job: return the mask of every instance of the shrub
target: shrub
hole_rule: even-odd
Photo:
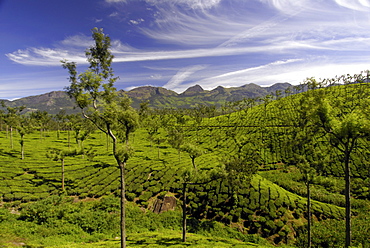
[[[139,196],[139,200],[144,202],[149,200],[150,198],[151,196],[152,198],[152,192],[148,191],[145,192],[141,195]]]
[[[9,210],[2,207],[0,207],[0,222],[7,221],[15,220],[16,219],[14,214],[11,214]]]

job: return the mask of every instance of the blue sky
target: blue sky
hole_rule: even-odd
[[[301,83],[306,77],[329,78],[337,75],[358,73],[370,69],[370,0],[33,0],[0,0],[0,99],[12,99],[45,93],[55,90],[62,90],[69,85],[67,71],[61,67],[60,60],[64,59],[77,62],[79,71],[84,71],[87,65],[84,53],[85,49],[92,44],[91,29],[95,27],[103,28],[112,40],[112,51],[115,57],[112,67],[120,78],[115,87],[126,90],[143,85],[161,86],[180,93],[192,85],[199,84],[205,89],[212,89],[220,85],[227,87],[239,86],[249,83],[254,83],[265,86],[280,82]]]

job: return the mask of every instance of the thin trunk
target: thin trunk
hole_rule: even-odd
[[[21,146],[21,159],[24,160],[24,136],[21,136],[20,144]]]
[[[70,148],[70,132],[69,128],[67,132],[68,136],[68,148]]]
[[[187,226],[186,219],[186,183],[183,183],[183,219],[182,223],[183,222],[182,239],[183,242],[186,242],[186,224]]]
[[[65,185],[65,177],[64,162],[64,157],[61,162],[62,162],[62,191],[64,191]]]
[[[346,233],[345,246],[347,247],[351,246],[351,208],[350,189],[350,167],[349,163],[350,157],[350,152],[346,148],[345,155],[345,192],[346,212]]]
[[[308,228],[307,226],[308,234],[308,248],[311,248],[311,243],[312,245],[311,238],[312,240],[311,235],[312,237],[311,232],[311,201],[310,184],[310,182],[307,182],[307,205],[308,221]]]
[[[13,148],[13,129],[10,125],[10,144],[12,150]]]
[[[82,159],[84,159],[84,149],[83,140],[80,141],[80,146],[82,155]]]
[[[110,135],[106,134],[106,148],[108,152],[109,150],[109,136]]]
[[[192,163],[193,166],[196,171],[197,169],[195,162],[195,157],[191,157]]]
[[[121,248],[126,248],[126,236],[125,215],[125,170],[126,162],[122,162],[119,157],[117,153],[117,139],[112,132],[108,124],[107,129],[108,130],[107,134],[111,137],[113,145],[112,150],[117,163],[119,165],[120,171],[121,192],[120,193],[120,208],[121,206],[120,221],[121,241]],[[129,140],[126,140],[126,145],[128,141]]]
[[[120,203],[121,207],[121,214],[120,218],[121,226],[121,248],[126,248],[126,235],[125,216],[125,171],[124,173],[125,167],[125,163],[120,163],[121,189],[121,199]]]

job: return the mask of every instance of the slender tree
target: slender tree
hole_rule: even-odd
[[[27,107],[23,106],[17,107],[12,107],[6,106],[4,101],[3,102],[2,100],[1,105],[3,108],[6,108],[6,113],[3,114],[4,120],[4,121],[10,129],[10,146],[12,150],[14,148],[13,141],[13,129],[16,128],[19,123],[20,117],[21,112]]]
[[[23,161],[24,157],[24,149],[25,135],[30,134],[33,130],[33,125],[32,120],[30,117],[23,115],[22,115],[18,117],[18,118],[16,127],[20,136],[20,142],[19,140],[21,147],[21,158]]]
[[[40,133],[40,138],[42,141],[44,134],[44,133],[48,126],[51,120],[51,116],[45,111],[42,111],[38,110],[36,111],[31,113],[31,117],[34,121],[36,126],[37,125],[39,127]]]
[[[89,120],[101,131],[110,137],[112,141],[112,149],[113,155],[120,170],[121,192],[121,221],[120,225],[121,229],[121,248],[126,247],[125,207],[125,168],[128,160],[132,154],[132,150],[129,143],[129,137],[138,125],[138,121],[139,117],[137,113],[131,106],[131,100],[126,97],[119,97],[116,89],[114,85],[118,78],[114,76],[113,70],[111,67],[113,56],[110,49],[111,45],[110,37],[103,32],[103,29],[94,28],[91,33],[95,44],[86,50],[85,54],[90,65],[86,71],[80,74],[77,73],[76,64],[75,62],[62,61],[63,68],[67,69],[69,73],[70,86],[66,88],[67,93],[73,98],[78,106],[81,110],[83,116]]]
[[[313,91],[308,91],[296,96],[295,98],[289,98],[285,105],[286,105],[292,114],[288,116],[284,116],[284,120],[281,121],[288,127],[288,136],[285,136],[285,141],[283,147],[284,151],[283,154],[284,160],[288,161],[292,164],[296,165],[301,172],[303,181],[306,185],[307,201],[307,247],[311,247],[311,241],[312,237],[311,230],[311,224],[312,220],[311,213],[311,185],[316,172],[315,167],[316,169],[323,160],[318,151],[317,144],[315,137],[318,131],[318,127],[312,124],[313,109],[311,105],[311,101],[314,93]],[[315,89],[317,84],[315,80],[311,78],[305,81],[311,90]]]
[[[46,153],[46,157],[51,159],[54,161],[60,161],[61,163],[61,190],[64,191],[65,189],[65,158],[75,156],[81,153],[80,151],[76,150],[63,150],[57,149],[53,148],[55,149],[51,149]]]
[[[167,130],[168,137],[167,140],[170,145],[178,151],[179,161],[180,163],[181,159],[181,148],[184,143],[184,132],[182,127],[180,126],[174,126],[172,127],[168,127]]]
[[[63,109],[61,110],[55,115],[55,119],[57,127],[57,138],[59,141],[60,137],[60,130],[65,126],[67,118],[66,111]]]
[[[203,154],[203,150],[198,146],[191,143],[184,143],[181,147],[180,149],[188,154],[191,159],[193,167],[196,171],[197,167],[195,163],[195,159]]]
[[[317,90],[311,106],[314,108],[315,124],[325,133],[328,140],[328,144],[339,152],[343,168],[345,184],[346,218],[346,233],[345,246],[348,247],[351,245],[351,198],[350,194],[351,190],[352,158],[358,147],[359,140],[370,137],[370,121],[366,113],[368,108],[367,91],[364,90],[367,84],[360,84],[363,80],[363,75],[357,75],[353,76],[347,75],[336,78],[337,83],[343,83],[348,85],[342,86],[336,86],[336,93],[339,95],[330,99],[326,96],[325,91]],[[355,82],[356,84],[351,84]]]

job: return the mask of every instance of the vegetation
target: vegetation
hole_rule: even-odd
[[[60,114],[53,116],[40,112],[20,115],[22,109],[5,108],[0,117],[0,231],[0,244],[5,247],[22,243],[30,247],[51,246],[79,247],[83,241],[94,247],[104,246],[115,247],[127,245],[135,247],[158,246],[239,247],[276,245],[302,247],[369,247],[370,217],[369,108],[369,95],[368,72],[353,76],[345,76],[319,82],[309,78],[303,84],[285,92],[277,91],[260,99],[251,99],[227,103],[218,109],[198,104],[191,109],[176,109],[158,110],[144,102],[139,110],[132,109],[129,98],[120,96],[113,86],[115,80],[110,65],[111,53],[101,53],[109,57],[100,58],[94,49],[102,45],[109,49],[109,39],[97,28],[93,33],[97,42],[86,54],[92,67],[78,75],[74,63],[64,63],[70,74],[71,84],[68,91],[82,111],[82,116]],[[25,136],[20,120],[25,117],[31,125]],[[127,227],[127,239],[122,227],[123,220]],[[71,142],[71,133],[75,134],[75,143]],[[26,149],[17,149],[16,141]]]
[[[133,132],[138,124],[138,114],[130,105],[130,100],[125,97],[118,97],[114,84],[118,78],[114,76],[111,64],[114,56],[110,53],[110,38],[104,34],[102,29],[92,29],[92,34],[95,44],[87,50],[85,54],[90,65],[88,70],[81,74],[77,74],[76,65],[74,62],[70,62],[62,61],[63,68],[68,69],[70,77],[69,80],[71,84],[67,89],[67,93],[75,100],[77,105],[81,110],[84,117],[91,122],[102,132],[111,138],[113,156],[120,171],[120,183],[121,213],[120,217],[121,221],[120,227],[121,231],[121,247],[126,248],[125,205],[125,200],[126,196],[125,189],[125,170],[127,161],[132,155],[132,149],[129,145],[129,137],[131,132]],[[84,135],[84,140],[88,135]]]

